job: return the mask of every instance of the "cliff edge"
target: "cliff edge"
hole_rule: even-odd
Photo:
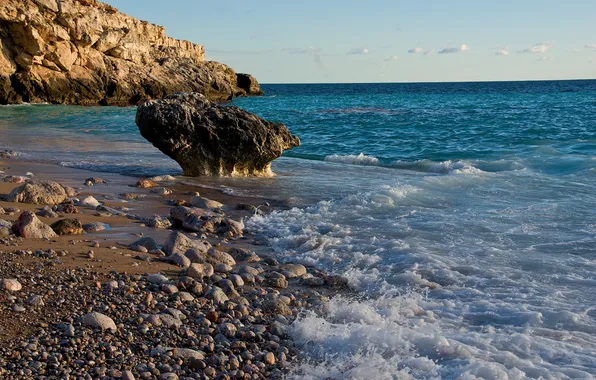
[[[255,78],[247,74],[238,74],[228,66],[214,61],[205,61],[205,51],[203,46],[167,37],[163,27],[133,18],[106,4],[93,0],[2,0],[0,6],[0,104],[29,103],[47,103],[89,105],[134,105],[148,99],[162,98],[173,92],[199,92],[211,100],[221,102],[237,96],[258,95],[262,93]]]

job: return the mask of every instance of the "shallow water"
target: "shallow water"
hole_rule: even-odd
[[[254,218],[246,224],[254,232],[264,236],[280,256],[346,275],[361,297],[332,300],[325,316],[305,314],[294,326],[293,335],[311,359],[296,370],[296,378],[326,379],[451,378],[517,379],[522,378],[592,378],[596,371],[596,140],[596,81],[436,84],[325,85],[265,85],[266,97],[238,99],[233,103],[273,120],[283,121],[304,143],[274,163],[275,179],[182,179],[237,195],[274,198],[297,207]],[[65,165],[134,174],[180,173],[176,163],[164,157],[137,134],[133,108],[83,108],[44,106],[0,107],[0,120],[5,120],[0,147],[23,152],[27,157]]]

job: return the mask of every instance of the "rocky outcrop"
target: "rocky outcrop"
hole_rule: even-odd
[[[0,4],[0,104],[28,102],[34,103],[39,102],[88,105],[125,105],[136,104],[146,99],[159,98],[174,92],[187,91],[198,92],[215,101],[226,101],[235,96],[258,95],[262,93],[257,82],[250,75],[238,74],[227,66],[217,62],[205,62],[205,47],[186,41],[178,40],[165,36],[165,28],[129,16],[106,4],[93,0],[2,0]]]
[[[195,93],[176,93],[161,100],[149,101],[138,107],[136,121],[142,136],[164,153],[178,162],[187,176],[268,176],[272,175],[270,167],[272,161],[282,155],[283,151],[300,145],[299,137],[292,135],[285,125],[267,121],[238,107],[222,106],[207,100],[203,95]]]

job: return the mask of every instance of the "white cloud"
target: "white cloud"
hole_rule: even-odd
[[[552,61],[553,59],[553,57],[552,57],[543,56],[539,58],[535,61]]]
[[[495,51],[495,55],[500,56],[508,56],[510,54],[507,48],[503,48],[505,49],[501,49],[496,52]]]
[[[323,66],[321,58],[322,49],[317,47],[309,47],[305,48],[283,48],[282,50],[294,55],[308,55],[312,56],[314,63],[320,68],[318,69],[323,69]]]
[[[426,50],[422,48],[418,47],[411,49],[408,50],[408,53],[413,54],[415,54],[424,53]]]
[[[470,48],[468,45],[464,44],[461,45],[461,46],[457,47],[452,47],[444,48],[438,51],[438,54],[447,54],[465,52],[470,50]]]
[[[518,54],[526,53],[543,54],[547,52],[551,49],[553,45],[551,43],[547,43],[541,42],[543,43],[538,43],[533,46],[532,47],[520,50],[517,51]]]
[[[392,61],[398,61],[399,57],[397,56],[391,56],[383,60],[387,62]]]
[[[349,55],[364,55],[369,53],[369,50],[366,48],[356,48],[352,49],[345,54]]]
[[[410,54],[422,54],[426,55],[430,54],[434,52],[434,50],[428,50],[420,47],[416,47],[416,48],[409,49],[408,52]]]
[[[594,44],[586,44],[584,47],[587,49],[596,49],[596,43],[592,43]]]

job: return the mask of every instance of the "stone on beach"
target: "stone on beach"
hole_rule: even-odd
[[[163,187],[157,187],[159,188],[154,188],[150,191],[153,193],[160,195],[167,195],[172,194],[172,191],[170,189]]]
[[[228,300],[228,297],[222,289],[214,286],[206,295],[206,297],[214,300],[215,302],[222,303]]]
[[[230,234],[232,237],[243,236],[245,226],[243,221],[236,221],[232,219],[228,218],[227,217],[224,221],[227,228],[227,229],[228,230],[224,232]]]
[[[56,218],[59,216],[55,211],[54,212],[50,206],[45,206],[35,214],[37,214],[39,216],[50,218]]]
[[[307,273],[307,271],[305,265],[289,263],[291,264],[286,264],[282,266],[282,268],[286,277],[289,278],[301,277]]]
[[[12,224],[14,223],[0,219],[0,236],[9,236],[12,232]]]
[[[158,183],[151,180],[145,179],[146,180],[141,180],[137,182],[135,186],[141,188],[149,188],[158,187],[159,185]]]
[[[29,211],[24,211],[14,223],[12,227],[13,231],[19,236],[27,238],[42,239],[49,239],[57,237],[57,235],[52,228],[39,220],[35,214]]]
[[[235,247],[230,249],[228,253],[237,261],[253,262],[257,262],[261,261],[261,259],[255,252],[248,249],[247,249]]]
[[[187,271],[187,276],[197,279],[201,279],[205,277],[210,277],[214,272],[214,268],[211,264],[207,263],[192,263],[189,267]]]
[[[185,256],[192,262],[190,263],[202,263],[206,262],[207,251],[202,251],[194,249],[190,249],[185,252]]]
[[[147,252],[157,249],[159,249],[159,245],[157,243],[153,238],[149,237],[142,237],[131,244],[130,246],[133,247],[137,246],[146,248]]]
[[[166,243],[163,248],[167,255],[171,255],[175,253],[179,253],[183,255],[190,249],[194,249],[200,252],[207,252],[211,248],[211,244],[209,242],[201,240],[194,240],[181,233],[176,231],[171,233]]]
[[[6,201],[11,202],[37,204],[54,205],[59,204],[68,198],[75,195],[75,191],[71,188],[52,181],[31,181],[12,190],[10,194],[6,197]]]
[[[147,225],[153,228],[164,229],[170,228],[172,225],[171,221],[167,218],[157,216],[152,218],[147,222]]]
[[[83,227],[81,223],[78,219],[62,219],[51,224],[51,227],[57,235],[79,235],[84,233]]]
[[[156,284],[163,284],[169,282],[169,278],[161,274],[157,273],[156,274],[152,274],[147,277],[148,282]]]
[[[113,319],[106,315],[96,312],[92,312],[85,315],[83,319],[83,323],[87,326],[93,327],[94,328],[98,328],[104,331],[108,330],[114,333],[117,331],[117,327]]]
[[[91,207],[91,208],[95,208],[101,204],[99,201],[92,196],[89,196],[81,200],[79,204],[82,206]]]
[[[221,203],[217,201],[206,198],[200,196],[196,196],[191,199],[191,205],[195,207],[207,209],[218,209],[223,207],[224,205]]]
[[[182,254],[178,253],[175,253],[167,257],[167,259],[170,262],[183,268],[188,268],[191,264],[191,260],[187,257]]]
[[[22,286],[17,279],[2,279],[1,283],[3,291],[4,290],[11,291],[13,292],[22,290]]]
[[[348,279],[342,276],[338,275],[330,275],[325,278],[325,282],[329,287],[334,288],[344,288],[348,287]]]
[[[92,223],[84,224],[83,227],[84,231],[88,233],[93,233],[103,231],[105,230],[107,225],[105,223],[99,222],[94,222]]]
[[[56,207],[56,212],[60,213],[71,214],[75,214],[79,213],[79,209],[75,206],[74,201],[70,200],[65,200]]]
[[[97,184],[105,184],[107,183],[104,179],[92,177],[88,178],[84,181],[85,184],[90,183],[94,185]]]
[[[180,225],[189,221],[189,217],[196,217],[203,220],[206,220],[211,217],[220,216],[211,211],[194,207],[177,206],[170,209],[170,217],[172,220]]]
[[[186,348],[178,348],[164,347],[158,346],[151,350],[151,356],[156,356],[169,355],[175,358],[178,358],[186,360],[191,359],[197,359],[201,360],[204,359],[204,355],[202,352]]]
[[[226,252],[220,251],[214,248],[208,250],[208,254],[204,260],[213,265],[221,264],[225,264],[231,266],[236,265],[236,262],[232,256]]]
[[[197,93],[178,93],[166,96],[164,99],[148,101],[138,107],[136,121],[142,136],[167,155],[177,161],[187,176],[213,176],[268,176],[272,175],[270,167],[272,161],[281,156],[284,150],[300,145],[299,137],[293,136],[283,124],[270,122],[237,107],[222,106],[211,102],[202,95]]]

